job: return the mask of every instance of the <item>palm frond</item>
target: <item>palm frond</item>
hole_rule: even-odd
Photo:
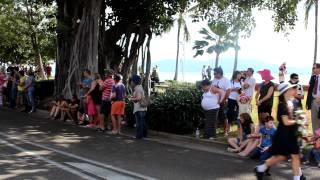
[[[216,51],[218,47],[215,45],[211,46],[205,51],[209,54],[211,54]]]
[[[200,55],[201,57],[204,53],[204,50],[197,50],[195,55],[193,56],[196,57]]]
[[[310,11],[312,7],[313,6],[316,4],[314,3],[318,1],[312,0],[306,0],[305,5],[305,26],[307,29],[308,22]]]
[[[198,41],[195,41],[193,48],[193,49],[197,49],[198,50],[202,49],[210,44],[209,43],[209,42],[201,40],[196,40]]]
[[[205,36],[203,38],[207,40],[214,41],[217,39],[213,36],[215,35],[213,34],[205,28],[203,28],[198,32],[203,35]]]

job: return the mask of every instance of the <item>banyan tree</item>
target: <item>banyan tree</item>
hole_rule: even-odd
[[[296,19],[296,8],[299,1],[293,0],[284,1],[256,0],[241,1],[207,0],[206,1],[200,0],[55,0],[57,7],[57,56],[56,63],[55,94],[63,94],[68,97],[77,92],[77,85],[80,81],[81,77],[81,71],[85,69],[102,73],[104,68],[111,68],[117,71],[123,75],[126,84],[131,74],[136,74],[140,65],[144,78],[144,88],[149,91],[148,85],[151,65],[151,56],[150,47],[152,43],[152,37],[159,35],[170,28],[173,24],[176,13],[180,11],[182,7],[197,4],[197,8],[192,16],[194,21],[205,20],[212,22],[217,18],[221,18],[224,14],[224,9],[233,4],[234,5],[248,11],[256,7],[268,9],[274,11],[275,31],[281,31],[286,30],[286,27],[293,27]],[[42,0],[45,1],[54,1],[52,0]],[[138,61],[141,62],[138,66]]]
[[[151,51],[150,53],[151,40],[154,35],[158,35],[173,24],[173,15],[176,13],[175,9],[179,7],[179,1],[167,0],[100,0],[56,0],[58,8],[57,13],[57,53],[55,87],[55,94],[63,94],[68,97],[77,92],[77,84],[81,78],[81,70],[88,69],[94,72],[98,72],[102,73],[104,68],[111,68],[122,74],[126,83],[132,73],[137,73],[138,65],[138,58],[142,59],[140,65],[145,77],[145,88],[148,89],[148,83],[151,66]]]

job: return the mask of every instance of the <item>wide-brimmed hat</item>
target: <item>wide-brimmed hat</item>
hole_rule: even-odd
[[[270,70],[269,69],[265,69],[257,72],[261,75],[262,80],[269,81],[269,80],[273,80],[274,78],[271,74]]]
[[[282,83],[278,85],[279,96],[280,95],[281,95],[289,89],[297,86],[297,84],[292,84]]]

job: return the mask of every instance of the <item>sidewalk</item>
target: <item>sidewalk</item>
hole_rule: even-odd
[[[189,136],[178,135],[160,132],[149,130],[148,132],[148,136],[149,137],[144,140],[149,141],[155,142],[166,145],[170,145],[189,149],[219,154],[228,156],[237,157],[238,157],[237,154],[230,153],[226,151],[227,145],[226,143],[223,143],[215,140],[199,139]],[[49,112],[44,110],[40,110],[38,109],[36,113],[30,115],[31,117],[36,118],[46,119],[46,121],[48,116],[49,118]],[[128,128],[124,128],[121,135],[130,138],[135,138],[135,129]],[[73,121],[68,121],[64,124],[68,125],[72,125]],[[80,127],[78,128],[86,128],[84,127],[78,126]]]

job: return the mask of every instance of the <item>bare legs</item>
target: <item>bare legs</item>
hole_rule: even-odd
[[[259,139],[249,139],[247,145],[243,151],[239,153],[239,156],[244,157],[248,156],[258,145],[259,143]]]
[[[113,115],[111,116],[113,127],[112,133],[115,134],[120,134],[121,132],[121,127],[122,123],[121,125],[122,119],[122,115]]]

